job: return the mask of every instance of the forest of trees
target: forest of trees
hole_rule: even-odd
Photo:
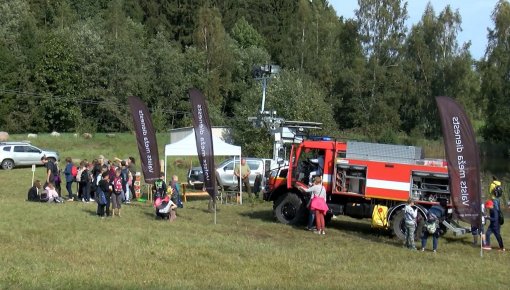
[[[258,144],[248,144],[251,139],[270,140],[266,130],[254,128],[247,118],[258,113],[261,101],[261,82],[254,79],[252,72],[254,65],[278,64],[283,69],[268,84],[266,107],[287,120],[324,122],[324,134],[338,135],[342,132],[357,132],[374,141],[391,142],[400,134],[437,139],[441,134],[434,97],[440,95],[452,96],[465,107],[480,136],[491,142],[510,142],[510,33],[510,5],[507,0],[499,1],[492,12],[493,26],[488,28],[486,56],[479,60],[474,60],[469,51],[470,43],[459,43],[457,36],[462,27],[460,14],[449,6],[437,12],[429,3],[417,24],[407,27],[407,2],[400,0],[360,0],[355,19],[344,19],[338,16],[327,0],[93,0],[0,0],[0,130],[12,133],[39,132],[106,132],[131,130],[131,122],[126,99],[132,94],[141,97],[150,108],[156,128],[160,131],[191,125],[190,106],[186,90],[194,86],[206,94],[213,125],[233,126],[237,142],[248,147],[248,152],[256,152]]]

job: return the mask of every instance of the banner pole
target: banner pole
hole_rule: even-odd
[[[482,246],[483,247],[482,231],[480,228],[480,257],[483,257],[483,250]]]
[[[216,226],[217,222],[217,205],[215,200],[214,202],[214,223]]]

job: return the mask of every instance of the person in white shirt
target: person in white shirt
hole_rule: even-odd
[[[412,250],[416,250],[416,247],[414,239],[415,235],[417,214],[417,208],[413,208],[414,204],[414,199],[410,198],[404,208],[404,213],[406,233],[406,240],[405,244],[407,248]]]

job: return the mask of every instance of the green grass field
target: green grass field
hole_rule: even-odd
[[[102,219],[95,216],[96,203],[67,202],[63,204],[45,204],[24,202],[33,175],[29,167],[7,171],[0,170],[0,289],[257,289],[508,289],[510,285],[508,273],[510,262],[510,252],[503,253],[493,250],[480,257],[480,249],[471,246],[471,236],[453,237],[450,233],[440,239],[438,253],[426,252],[414,252],[404,249],[401,242],[391,238],[385,233],[371,229],[368,220],[358,220],[342,217],[332,221],[325,236],[318,236],[299,228],[282,225],[274,221],[271,212],[272,204],[261,201],[247,202],[243,205],[218,205],[217,224],[213,222],[213,215],[207,212],[207,200],[196,198],[186,203],[184,208],[178,210],[178,219],[173,223],[154,219],[154,212],[149,204],[139,203],[123,206],[122,217]],[[123,134],[113,138],[98,136],[89,141],[65,135],[58,140],[43,136],[32,143],[36,145],[58,150],[62,157],[70,156],[76,159],[86,158],[90,160],[100,154],[125,158],[130,155],[138,156],[133,135]],[[507,221],[502,230],[503,239],[510,243],[510,227]],[[36,178],[43,179],[44,168],[38,167],[35,173]],[[159,147],[163,148],[167,136],[160,136]]]

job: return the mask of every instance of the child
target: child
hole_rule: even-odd
[[[89,166],[88,162],[83,162],[82,164],[81,162],[82,170],[80,176],[80,188],[82,200],[82,202],[90,203],[90,186],[91,180],[89,170],[88,168]]]
[[[172,222],[176,219],[176,215],[175,210],[178,207],[172,201],[170,198],[171,194],[172,196],[173,191],[172,187],[168,187],[168,194],[164,192],[160,195],[157,196],[154,203],[154,207],[156,208],[156,217],[160,217],[163,219],[167,219],[171,222]]]
[[[123,193],[123,187],[121,174],[121,170],[122,169],[118,168],[115,171],[115,177],[113,181],[113,193],[111,197],[111,199],[113,206],[113,212],[112,216],[116,216],[120,217],[121,206]]]
[[[489,210],[489,216],[487,217],[490,221],[490,224],[486,232],[485,242],[486,242],[484,246],[483,247],[484,250],[491,250],[490,241],[490,236],[493,232],[497,240],[499,245],[499,251],[506,251],[503,244],[503,241],[500,234],[500,228],[501,226],[499,222],[499,211],[495,209],[494,204],[492,200],[488,200],[485,204],[486,209]]]
[[[98,216],[104,218],[105,214],[108,216],[110,215],[109,209],[110,203],[110,194],[109,173],[105,171],[100,174],[102,178],[99,182],[96,193],[97,193],[97,197],[98,207],[97,212]]]
[[[53,183],[51,182],[50,181],[45,189],[47,191],[48,197],[48,203],[53,202],[57,203],[61,203],[63,202],[60,198],[56,189]]]
[[[173,189],[173,193],[171,198],[172,202],[180,208],[183,208],[182,199],[181,201],[180,192],[180,187],[178,181],[178,176],[173,174],[171,184],[171,188]]]
[[[72,184],[75,178],[75,177],[72,173],[72,169],[74,165],[73,165],[71,157],[68,157],[64,160],[66,160],[66,165],[64,171],[65,179],[66,183],[66,187],[68,194],[68,201],[73,201]]]
[[[161,173],[160,178],[155,181],[152,189],[154,198],[155,199],[159,197],[162,198],[165,196],[166,196],[167,188],[166,184],[164,180],[164,173]]]
[[[412,250],[416,250],[415,242],[414,240],[416,225],[417,213],[417,209],[413,208],[414,204],[414,201],[411,197],[407,202],[406,206],[404,208],[405,225],[406,231],[406,246],[407,248]]]
[[[326,201],[326,190],[322,184],[322,180],[320,176],[316,176],[314,180],[314,184],[311,188],[305,189],[306,192],[310,192],[312,196],[311,195],[310,210],[315,210],[315,216],[316,226],[317,230],[313,233],[325,235],[325,225],[324,216],[328,210],[328,207]]]
[[[36,180],[33,185],[34,186],[30,188],[27,195],[27,199],[28,201],[39,202],[40,200],[39,193],[40,187],[41,189],[41,184],[40,180]]]

